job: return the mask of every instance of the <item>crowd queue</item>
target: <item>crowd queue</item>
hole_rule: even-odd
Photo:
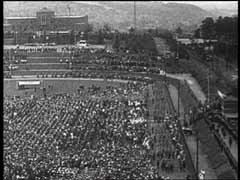
[[[129,82],[118,87],[108,86],[105,88],[93,86],[87,88],[83,87],[79,92],[73,95],[67,94],[58,94],[44,98],[34,97],[28,97],[16,99],[9,97],[4,97],[4,169],[5,167],[4,179],[88,179],[164,179],[159,174],[156,167],[152,164],[152,157],[150,151],[154,140],[147,128],[148,109],[143,97],[137,97],[146,91],[147,83]]]
[[[59,94],[43,98],[37,97],[28,97],[16,99],[11,97],[4,97],[4,166],[5,170],[4,179],[112,179],[170,179],[161,175],[161,171],[172,172],[177,170],[185,171],[185,155],[178,130],[176,117],[168,113],[159,123],[158,132],[149,131],[148,124],[149,112],[144,97],[148,84],[154,82],[150,79],[139,76],[119,73],[118,71],[158,73],[160,68],[156,68],[160,60],[145,54],[115,54],[102,50],[85,49],[79,50],[71,49],[72,72],[60,74],[55,73],[47,74],[38,74],[37,77],[75,77],[117,79],[132,80],[117,87],[109,86],[105,88],[93,86],[80,88],[76,94]],[[108,73],[98,72],[93,70],[112,70]],[[155,144],[159,144],[156,151]]]

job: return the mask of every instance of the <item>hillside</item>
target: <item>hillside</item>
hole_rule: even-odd
[[[122,2],[104,1],[96,2],[58,1],[46,1],[36,2],[32,1],[18,2],[8,2],[4,1],[4,16],[35,16],[36,12],[41,8],[46,7],[55,11],[57,15],[68,15],[67,5],[69,5],[71,9],[71,15],[89,15],[89,22],[93,24],[97,27],[107,23],[115,28],[122,29],[126,29],[133,24],[133,2]],[[166,4],[159,2],[148,1],[150,2],[137,2],[137,25],[139,28],[154,27],[168,28],[169,29],[175,28],[178,26],[191,26],[199,23],[207,16],[215,16],[209,12],[202,9],[194,5],[186,4],[168,3]]]

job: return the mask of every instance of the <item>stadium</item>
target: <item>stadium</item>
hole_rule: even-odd
[[[233,147],[237,136],[238,129],[234,118],[227,123],[217,124],[208,122],[214,115],[211,111],[220,111],[221,102],[218,97],[206,103],[206,98],[202,92],[196,92],[194,88],[197,83],[192,77],[185,79],[179,75],[166,73],[166,63],[167,57],[159,51],[157,55],[146,51],[136,53],[130,50],[124,51],[109,51],[106,46],[89,45],[85,47],[80,47],[75,44],[57,45],[22,45],[27,42],[21,44],[9,45],[5,44],[4,49],[4,143],[4,179],[26,179],[79,180],[92,179],[96,180],[129,179],[157,180],[174,179],[199,179],[199,173],[207,179],[214,177],[216,179],[237,179],[237,164],[234,159],[222,144],[222,132],[217,133],[223,126],[228,128],[227,137],[233,137]],[[44,9],[37,13],[37,18],[47,13],[46,17],[54,17],[54,12]],[[169,48],[163,39],[158,38],[161,51],[168,52]],[[235,100],[227,99],[225,106],[232,110]],[[202,156],[203,152],[198,152],[199,140],[204,148],[204,152],[208,156]],[[51,19],[45,18],[46,22],[51,22]],[[196,135],[197,139],[193,138],[192,134]],[[45,34],[51,30],[44,30]],[[36,21],[33,17],[32,23]]]

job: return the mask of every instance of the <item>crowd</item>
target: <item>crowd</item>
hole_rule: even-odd
[[[131,75],[115,72],[108,72],[110,73],[103,72],[85,71],[72,71],[74,72],[60,73],[55,73],[57,72],[51,73],[47,73],[49,74],[43,73],[36,74],[37,78],[66,78],[70,77],[77,78],[87,78],[92,79],[90,78],[99,79],[112,80],[117,79],[134,81],[151,82],[155,81],[152,78],[139,76],[137,75]]]
[[[177,117],[171,114],[167,113],[163,118],[158,119],[157,124],[154,129],[153,127],[152,129],[153,139],[153,143],[152,160],[157,163],[155,163],[158,169],[162,169],[160,170],[163,171],[170,173],[175,172],[181,172],[186,171],[186,156],[184,148],[179,130]]]
[[[19,98],[15,99],[8,97],[4,97],[4,179],[89,179],[162,179],[158,173],[156,168],[151,162],[150,149],[150,145],[153,141],[147,128],[148,109],[144,100],[140,95],[145,93],[147,87],[147,83],[133,82],[129,82],[118,87],[108,86],[106,88],[93,86],[86,88],[82,86],[81,91],[73,95],[67,94],[58,94],[44,98],[32,97]]]
[[[99,50],[95,51],[90,49],[88,50],[78,50],[74,51],[73,65],[73,69],[79,70],[80,69],[102,70],[124,71],[135,72],[144,72],[159,73],[161,67],[161,63],[157,61],[157,58],[149,55],[147,54],[139,54],[117,53],[108,53],[107,51],[103,50]],[[82,65],[86,64],[89,66],[84,66]]]
[[[39,46],[41,47],[37,46],[36,47],[32,46],[33,47],[25,47],[21,48],[23,47],[19,48],[21,47],[12,48],[7,50],[8,51],[12,54],[22,53],[26,53],[39,52],[57,52],[57,48],[49,47]]]
[[[79,50],[75,49],[70,49],[70,60],[66,59],[60,58],[59,62],[61,63],[65,62],[68,63],[68,69],[73,70],[70,72],[60,73],[56,73],[49,71],[49,74],[43,73],[36,73],[37,77],[95,77],[102,76],[102,71],[107,71],[106,75],[107,74],[117,74],[115,76],[120,76],[120,73],[124,73],[128,72],[129,73],[133,72],[138,73],[152,73],[159,74],[163,73],[163,66],[155,57],[145,54],[129,54],[125,53],[123,54],[119,53],[113,54],[106,51],[102,49],[98,50],[90,49],[83,49]],[[5,76],[7,78],[12,78],[7,72]],[[63,52],[67,52],[69,49],[64,48]],[[108,78],[114,77],[111,75],[108,75]],[[97,75],[91,75],[95,73]],[[7,59],[5,63],[7,64]],[[31,64],[30,60],[29,61]]]
[[[204,114],[209,120],[212,124],[213,125],[213,129],[217,132],[223,134],[224,138],[226,135],[226,130],[231,131],[230,135],[231,133],[235,137],[237,136],[238,128],[235,123],[232,122],[226,118],[223,112],[223,101],[220,97],[216,96],[216,97],[211,99],[209,103],[206,102],[202,108]]]

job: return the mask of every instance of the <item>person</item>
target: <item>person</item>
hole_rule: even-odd
[[[229,140],[229,146],[231,149],[232,143],[232,137],[230,135]]]
[[[205,180],[205,171],[203,170],[201,170],[199,174],[199,179],[201,180]]]
[[[186,180],[190,180],[191,178],[191,176],[189,174],[186,176]]]

